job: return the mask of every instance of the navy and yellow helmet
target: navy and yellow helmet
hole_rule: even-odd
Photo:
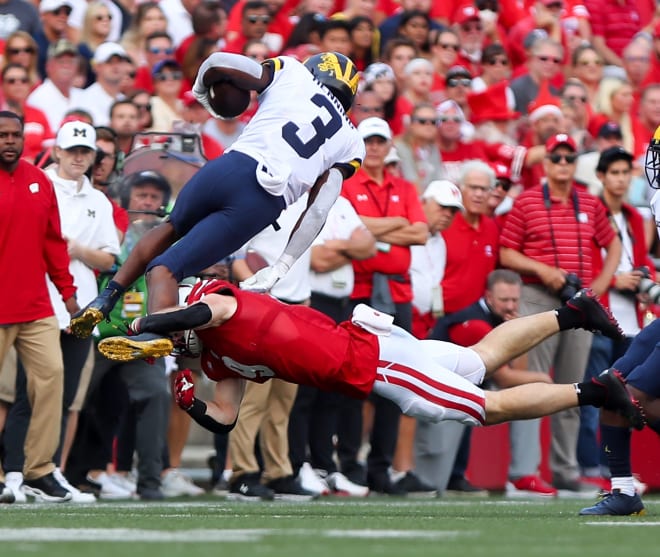
[[[658,126],[651,139],[646,154],[645,166],[646,176],[650,187],[656,189],[660,189],[660,126]]]
[[[350,109],[358,87],[359,75],[354,63],[348,57],[336,52],[324,52],[315,55],[305,60],[304,65],[316,78],[320,82],[331,91],[331,92],[338,100],[346,112]]]

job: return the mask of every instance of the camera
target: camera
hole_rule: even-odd
[[[582,289],[582,283],[579,277],[574,273],[568,273],[565,277],[565,283],[561,289],[559,290],[558,295],[562,303],[566,302],[575,295],[578,291]]]
[[[648,267],[644,266],[634,267],[634,271],[639,271],[643,274],[637,289],[637,293],[648,295],[651,303],[656,304],[660,304],[660,285],[652,279]]]

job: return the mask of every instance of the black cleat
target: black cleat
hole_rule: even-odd
[[[592,378],[592,382],[605,388],[607,392],[606,400],[602,407],[607,410],[613,411],[627,418],[634,429],[640,430],[644,428],[646,421],[644,414],[639,403],[628,391],[625,385],[625,380],[618,370],[611,368],[601,373],[597,378]]]
[[[107,318],[117,302],[119,298],[119,291],[106,287],[105,290],[84,308],[72,316],[70,324],[71,331],[76,337],[83,338],[89,337],[92,333],[96,325]]]
[[[163,357],[169,355],[173,349],[173,344],[170,339],[153,333],[144,333],[134,336],[124,336],[108,337],[100,341],[98,345],[99,351],[107,358],[114,361],[130,361],[143,359]]]
[[[611,339],[620,340],[625,336],[616,319],[606,307],[602,305],[595,293],[590,289],[582,289],[568,300],[565,305],[575,311],[580,316],[580,327],[593,332],[600,332]]]

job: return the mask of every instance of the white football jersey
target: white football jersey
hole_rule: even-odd
[[[264,62],[273,64],[275,70],[272,82],[259,96],[259,107],[239,137],[229,149],[244,153],[259,161],[257,176],[262,186],[271,194],[283,196],[288,206],[311,188],[319,176],[334,166],[343,166],[355,171],[360,166],[365,154],[364,141],[344,112],[340,104],[328,90],[320,84],[303,64],[291,57],[281,56]]]

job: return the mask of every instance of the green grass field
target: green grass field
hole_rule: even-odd
[[[644,517],[578,517],[577,512],[587,501],[562,499],[553,501],[512,501],[501,498],[412,500],[392,498],[370,498],[363,500],[332,498],[306,503],[240,503],[208,498],[194,501],[181,500],[164,503],[99,503],[92,505],[0,505],[0,556],[35,555],[53,557],[78,555],[147,557],[202,556],[257,556],[315,557],[444,555],[498,557],[528,556],[597,557],[624,556],[656,556],[660,554],[660,496],[649,496],[645,498],[647,513]]]

